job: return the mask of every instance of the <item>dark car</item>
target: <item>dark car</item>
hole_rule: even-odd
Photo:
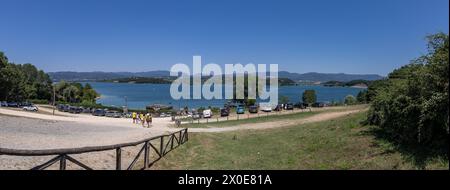
[[[19,107],[27,107],[32,106],[32,103],[28,102],[22,102],[18,103],[19,105]]]
[[[9,104],[5,101],[1,101],[3,102],[0,102],[0,107],[7,107],[8,105]]]
[[[249,113],[258,113],[258,107],[255,105],[250,106],[248,107],[249,111]]]
[[[79,107],[73,106],[69,106],[69,112],[68,110],[69,113],[78,114],[82,112],[82,109]]]
[[[302,103],[298,103],[294,105],[296,108],[302,109],[306,109],[306,108],[305,104]]]
[[[286,103],[286,110],[294,110],[294,105],[292,103],[288,103],[287,105]]]
[[[65,105],[61,104],[58,104],[57,107],[58,111],[64,111]]]
[[[19,104],[16,102],[8,102],[7,105],[8,103],[8,107],[19,107]]]
[[[200,119],[201,118],[200,114],[196,111],[193,111],[192,114],[192,119]]]
[[[97,116],[105,116],[106,112],[105,110],[101,109],[97,109],[93,111],[92,115]]]
[[[225,108],[221,108],[223,109],[220,109],[220,116],[223,117],[229,116],[229,109]]]
[[[65,112],[69,112],[70,111],[70,107],[72,106],[69,105],[64,105],[63,110],[61,111]]]
[[[282,106],[280,104],[276,106],[274,110],[275,111],[281,111],[282,110]]]

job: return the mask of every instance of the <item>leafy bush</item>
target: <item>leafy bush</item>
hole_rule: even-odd
[[[358,103],[366,103],[368,102],[367,93],[368,95],[368,90],[363,90],[359,92],[357,96],[357,98],[356,98]]]
[[[84,104],[95,104],[96,98],[100,96],[92,87],[89,83],[87,83],[83,86],[82,84],[78,83],[69,83],[65,81],[60,81],[59,83],[55,84],[56,100],[61,101],[73,103],[79,103],[84,102]]]
[[[49,104],[49,101],[47,100],[33,99],[31,100],[27,100],[30,102],[34,104]]]
[[[357,103],[357,101],[355,97],[351,95],[347,95],[344,100],[344,103],[348,105],[352,105]]]
[[[385,137],[403,147],[407,147],[412,150],[421,150],[421,154],[432,155],[445,155],[448,159],[449,141],[449,107],[448,92],[449,78],[448,74],[449,64],[449,44],[448,35],[442,33],[428,37],[428,43],[429,53],[415,60],[410,64],[402,67],[389,74],[388,79],[376,83],[376,87],[372,86],[369,90],[367,94],[372,103],[367,120],[370,124],[379,125]]]

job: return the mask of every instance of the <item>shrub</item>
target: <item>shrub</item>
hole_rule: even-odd
[[[449,78],[448,74],[449,64],[448,56],[449,52],[449,46],[448,35],[444,34],[438,34],[429,37],[429,53],[415,60],[410,64],[402,67],[389,74],[388,78],[375,88],[369,89],[371,96],[371,107],[368,114],[367,121],[370,124],[379,125],[386,138],[396,143],[397,145],[415,150],[420,150],[422,154],[431,155],[445,155],[448,159],[449,141],[449,107],[448,92]]]
[[[355,97],[351,95],[347,95],[344,100],[344,103],[348,105],[352,105],[357,103],[355,102],[357,102]]]

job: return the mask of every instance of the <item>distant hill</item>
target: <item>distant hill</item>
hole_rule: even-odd
[[[322,84],[322,85],[330,87],[336,86],[349,87],[368,87],[371,83],[372,85],[372,81],[364,80],[353,80],[351,81],[346,82],[336,81],[330,81],[323,83]]]
[[[334,73],[320,73],[312,72],[301,74],[296,73],[292,73],[285,71],[280,71],[279,73],[279,77],[286,78],[288,78],[295,81],[308,81],[321,82],[334,81],[347,82],[355,80],[365,80],[370,81],[383,79],[383,77],[379,75],[373,74],[356,74]]]
[[[55,81],[65,80],[66,81],[97,81],[117,79],[121,78],[138,77],[163,77],[168,76],[170,75],[169,71],[159,71],[137,72],[136,73],[130,72],[100,72],[96,71],[92,72],[76,72],[64,71],[62,72],[50,72],[48,73],[52,80]]]
[[[170,76],[170,71],[159,70],[161,71],[135,72],[71,72],[50,72],[48,73],[52,80],[55,81],[65,80],[68,81],[97,81],[117,79],[123,78],[138,77],[166,77]],[[285,71],[279,71],[279,78],[286,78],[292,80],[296,82],[301,81],[306,81],[321,82],[334,81],[347,82],[355,80],[365,80],[370,81],[382,79],[383,77],[379,75],[373,74],[355,74],[333,73],[319,73],[313,72],[301,74],[297,73],[292,73]]]

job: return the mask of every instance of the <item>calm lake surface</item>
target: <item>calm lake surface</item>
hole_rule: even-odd
[[[170,94],[170,84],[140,84],[118,83],[112,83],[90,82],[90,83],[95,90],[101,94],[101,98],[97,100],[97,103],[110,106],[125,106],[127,102],[129,108],[140,109],[144,109],[146,105],[155,104],[162,104],[171,105],[175,107],[182,107],[187,106],[190,108],[194,108],[211,106],[216,107],[222,107],[227,100],[173,100]],[[311,89],[316,90],[317,100],[321,102],[343,101],[346,95],[351,95],[356,96],[362,89],[358,88],[344,87],[305,86],[283,86],[278,88],[279,96],[287,96],[291,102],[298,102],[301,100],[301,96],[304,90]]]

